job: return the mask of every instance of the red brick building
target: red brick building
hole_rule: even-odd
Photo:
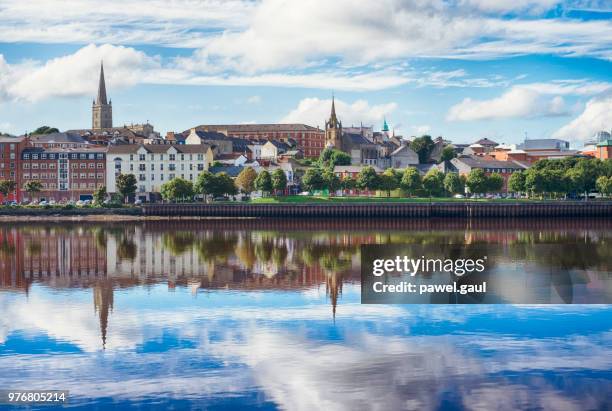
[[[21,158],[21,153],[26,146],[28,139],[24,137],[0,136],[0,180],[8,180],[15,181],[17,187],[20,187],[21,182],[19,173]],[[4,198],[2,194],[0,194],[0,202],[9,201],[21,201],[20,193],[18,189],[13,193],[8,195],[8,198]]]
[[[234,137],[253,141],[260,140],[275,140],[283,142],[295,141],[297,149],[301,151],[305,157],[310,158],[318,157],[325,147],[325,131],[318,128],[302,124],[239,124],[235,125],[202,125],[195,127],[196,131],[214,131],[222,133],[230,137]],[[185,137],[190,133],[190,129],[183,133]]]
[[[54,148],[46,149],[39,147],[28,147],[22,150],[20,171],[21,177],[20,189],[22,198],[29,200],[35,199],[39,200],[72,201],[91,199],[94,191],[99,187],[105,185],[106,159],[106,148]],[[32,195],[24,191],[23,186],[29,181],[39,181],[42,185],[42,191]]]

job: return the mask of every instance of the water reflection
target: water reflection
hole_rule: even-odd
[[[15,224],[0,227],[0,387],[71,389],[75,408],[141,407],[155,409],[212,408],[367,409],[374,398],[383,409],[609,409],[612,390],[612,309],[608,306],[519,307],[513,306],[367,306],[359,304],[359,244],[502,244],[505,248],[504,258],[517,262],[531,261],[589,273],[594,282],[608,271],[611,257],[612,222],[571,220],[566,222],[537,221],[505,222],[430,221],[422,222],[311,223],[250,221],[152,222],[133,224]],[[558,257],[534,254],[532,245],[556,243],[563,251]]]

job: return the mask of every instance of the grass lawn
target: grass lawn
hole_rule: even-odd
[[[286,203],[290,204],[305,203],[320,203],[324,204],[345,203],[416,203],[439,202],[501,202],[530,201],[528,200],[502,199],[458,199],[446,197],[440,198],[397,198],[375,197],[337,197],[315,196],[279,196],[277,197],[269,197],[254,199],[250,202],[254,204],[279,204]]]

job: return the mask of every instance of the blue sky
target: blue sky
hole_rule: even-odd
[[[169,130],[181,131],[203,123],[297,122],[323,126],[333,91],[337,100],[337,111],[345,125],[363,123],[380,128],[384,117],[398,133],[407,136],[424,134],[441,135],[457,142],[470,142],[485,136],[505,143],[518,143],[525,137],[565,137],[578,147],[598,130],[612,128],[612,6],[609,0],[434,0],[330,1],[242,0],[110,1],[76,0],[36,1],[0,0],[0,130],[18,135],[44,124],[64,129],[90,127],[91,101],[95,95],[100,60],[104,59],[109,97],[113,99],[114,125],[149,121],[163,134]]]

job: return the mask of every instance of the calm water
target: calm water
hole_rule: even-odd
[[[612,295],[607,285],[612,261],[612,221],[550,221],[488,222],[438,221],[397,223],[374,221],[359,224],[336,221],[310,223],[220,220],[205,222],[157,222],[117,224],[65,224],[41,223],[0,225],[0,389],[69,389],[73,409],[214,409],[251,408],[300,410],[421,409],[500,409],[603,410],[612,408],[612,305],[561,305],[539,306],[495,305],[360,305],[359,244],[501,244],[510,251],[495,261],[499,269],[514,269],[522,275],[538,275],[553,262],[530,251],[535,244],[555,244],[564,267],[602,295]]]

